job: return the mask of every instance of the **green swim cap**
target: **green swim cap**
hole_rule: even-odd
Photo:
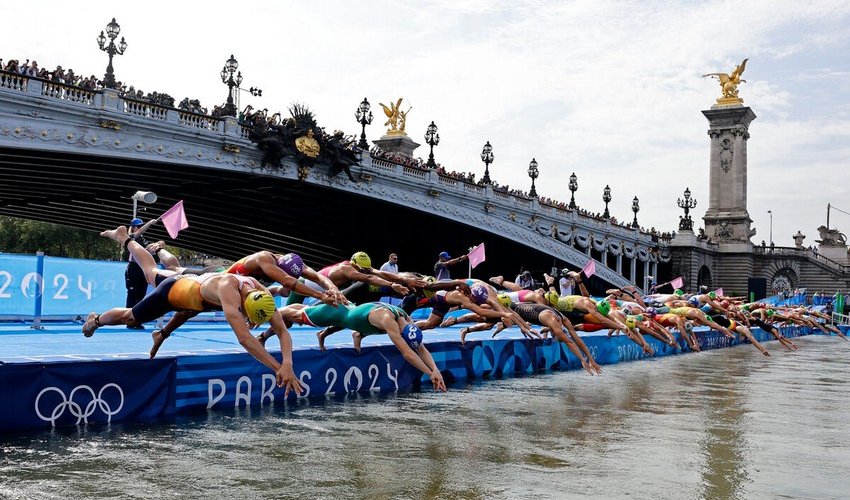
[[[766,312],[767,316],[769,317],[774,315],[775,314],[775,310],[771,309],[767,309]]]
[[[604,316],[608,316],[609,312],[610,314],[611,307],[610,303],[604,300],[597,303],[597,309],[599,313],[600,313]]]
[[[679,289],[676,289],[674,292],[674,294],[680,297],[684,295],[684,294],[683,290]]]
[[[716,299],[717,297],[717,296],[716,292],[712,291],[708,293],[708,296],[712,299]]]

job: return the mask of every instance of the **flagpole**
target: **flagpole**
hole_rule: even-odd
[[[472,267],[471,265],[471,261],[468,257],[467,259],[468,265],[468,279],[471,279],[471,271]],[[472,251],[473,247],[470,247],[468,250],[467,256]]]

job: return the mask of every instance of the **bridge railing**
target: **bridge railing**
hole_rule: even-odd
[[[241,125],[227,129],[224,118],[201,114],[120,95],[115,91],[107,89],[94,90],[67,84],[0,70],[0,92],[13,92],[25,95],[59,100],[69,105],[101,109],[158,121],[171,123],[178,127],[184,127],[219,134],[235,135],[248,141],[249,129]]]
[[[755,255],[774,255],[791,256],[806,257],[834,270],[841,272],[846,272],[850,271],[850,266],[840,263],[829,258],[814,252],[808,248],[794,247],[769,247],[755,246],[753,249]]]

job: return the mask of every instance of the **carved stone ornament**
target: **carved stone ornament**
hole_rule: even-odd
[[[725,137],[720,141],[721,150],[719,156],[719,161],[721,170],[727,174],[732,167],[733,163],[733,152],[732,148],[733,142],[729,137]]]
[[[714,236],[718,239],[730,239],[733,235],[733,231],[728,227],[730,222],[726,221],[720,221],[717,227],[715,227],[715,231]]]

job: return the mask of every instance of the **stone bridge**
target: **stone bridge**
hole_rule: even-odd
[[[391,250],[400,253],[402,269],[430,270],[440,250],[458,254],[483,241],[487,243],[487,260],[474,275],[514,273],[521,269],[545,270],[567,264],[580,269],[590,258],[597,259],[598,285],[636,283],[640,288],[646,275],[658,276],[659,268],[671,259],[667,242],[635,229],[541,203],[538,199],[515,196],[438,174],[435,170],[401,165],[363,154],[359,165],[352,168],[360,182],[353,183],[343,176],[330,177],[326,167],[303,168],[286,158],[281,168],[262,168],[258,150],[248,139],[248,130],[233,117],[215,118],[122,97],[110,89],[94,91],[0,71],[0,214],[97,230],[128,222],[131,209],[130,196],[137,190],[155,191],[160,199],[152,206],[140,206],[142,218],[157,216],[178,200],[184,200],[191,227],[180,234],[178,245],[188,249],[232,259],[263,248],[300,253],[311,265],[321,266],[346,258],[354,251],[367,250],[377,267]],[[151,230],[153,238],[167,238],[160,227]]]

